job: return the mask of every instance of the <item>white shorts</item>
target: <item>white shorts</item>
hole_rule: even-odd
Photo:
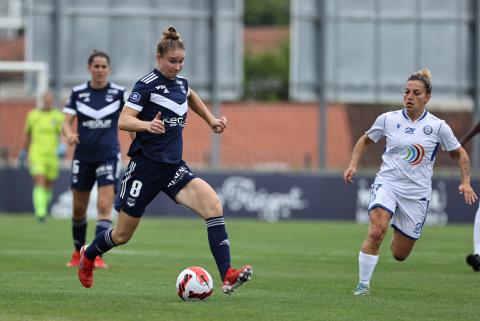
[[[371,187],[370,201],[368,206],[369,211],[377,207],[381,207],[389,213],[391,214],[392,218],[391,226],[398,231],[410,239],[415,240],[419,239],[424,225],[427,213],[429,202],[426,198],[420,199],[412,199],[399,196],[383,184],[378,184],[374,183]]]

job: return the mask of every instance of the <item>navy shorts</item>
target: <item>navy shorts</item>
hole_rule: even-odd
[[[176,194],[192,180],[197,177],[183,161],[177,164],[162,163],[154,161],[140,154],[136,154],[131,160],[123,177],[115,203],[115,209],[118,211],[122,210],[129,215],[133,217],[141,217],[143,214],[147,205],[161,192],[166,193],[174,202]]]
[[[113,158],[105,161],[97,162],[93,162],[81,161],[75,158],[72,162],[71,171],[71,188],[80,191],[91,191],[96,181],[98,187],[102,186],[111,185],[117,186],[119,179],[120,171],[121,167],[119,158]]]

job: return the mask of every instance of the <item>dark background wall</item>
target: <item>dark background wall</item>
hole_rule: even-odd
[[[238,172],[219,173],[196,171],[197,175],[203,178],[211,184],[221,197],[226,217],[255,218],[274,222],[279,220],[302,219],[354,220],[361,222],[368,220],[367,211],[370,187],[373,177],[358,177],[353,185],[346,185],[339,175]],[[459,179],[455,177],[440,177],[436,176],[433,181],[433,190],[427,223],[441,225],[451,222],[472,222],[478,205],[468,206],[464,204],[462,196],[458,194]],[[0,172],[0,212],[16,213],[31,212],[33,208],[31,198],[32,184],[31,179],[26,169],[2,168]],[[63,170],[55,185],[55,190],[51,212],[53,216],[67,218],[71,216],[71,194],[69,190],[69,171]],[[162,193],[147,208],[145,216],[188,216],[193,215],[189,210],[177,205]],[[93,191],[88,216],[95,217],[95,203],[96,195]],[[478,191],[480,186],[475,181],[474,188]]]

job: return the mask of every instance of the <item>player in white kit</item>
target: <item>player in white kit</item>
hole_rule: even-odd
[[[431,73],[426,68],[413,74],[407,79],[403,96],[403,109],[383,113],[376,120],[373,125],[357,142],[354,148],[349,166],[344,173],[345,182],[352,183],[360,161],[368,146],[379,141],[382,137],[386,138],[385,150],[382,156],[382,164],[372,186],[369,207],[369,224],[367,236],[363,242],[359,255],[359,282],[353,293],[357,295],[369,294],[371,277],[378,260],[380,246],[388,229],[389,221],[394,230],[391,246],[393,257],[400,262],[407,258],[421,234],[426,217],[431,194],[431,179],[433,172],[433,167],[439,147],[449,152],[450,156],[457,161],[461,172],[461,182],[459,189],[467,204],[472,204],[478,199],[470,184],[470,162],[467,154],[454,135],[450,127],[442,120],[429,113],[425,108],[431,96]]]
[[[480,271],[480,206],[479,206],[476,213],[474,221],[473,236],[474,250],[472,254],[467,255],[466,259],[466,263],[471,266],[474,271],[476,272]],[[467,132],[461,142],[462,146],[463,146],[472,138],[480,132],[480,121],[476,125]]]

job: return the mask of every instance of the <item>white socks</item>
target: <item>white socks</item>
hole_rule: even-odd
[[[473,233],[474,249],[474,254],[479,254],[480,256],[480,205],[479,208],[478,208],[475,216]]]
[[[359,277],[360,283],[364,284],[369,285],[374,269],[378,261],[379,256],[377,255],[372,255],[366,254],[360,251],[358,259],[359,263]],[[479,222],[479,229],[480,227],[480,220]]]

